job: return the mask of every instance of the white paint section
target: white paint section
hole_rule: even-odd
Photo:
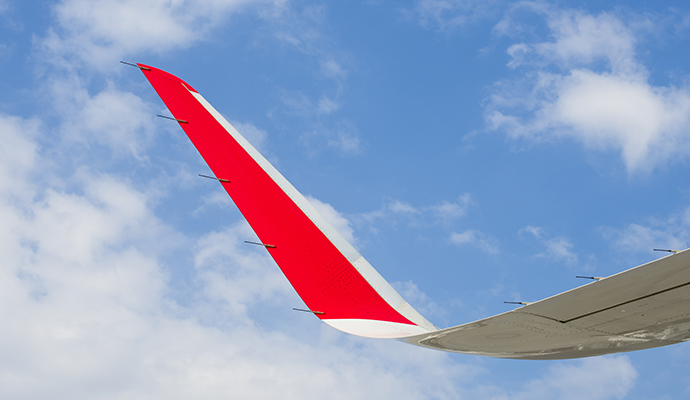
[[[289,181],[225,119],[216,109],[197,92],[189,91],[200,103],[243,148],[261,167],[335,246],[384,300],[403,316],[417,325],[420,330],[415,333],[426,333],[438,329],[407,303],[395,290],[359,253],[313,206]],[[370,320],[370,322],[382,322]],[[388,332],[387,328],[382,332]]]
[[[393,339],[410,337],[416,335],[429,333],[429,331],[419,326],[414,325],[397,323],[385,321],[358,319],[324,319],[323,321],[334,328],[346,333],[369,338]]]

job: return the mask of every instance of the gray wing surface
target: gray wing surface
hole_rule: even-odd
[[[690,251],[685,250],[674,254],[508,312],[474,322],[402,339],[408,343],[446,351],[513,359],[563,359],[593,356],[651,348],[678,343],[690,339]]]

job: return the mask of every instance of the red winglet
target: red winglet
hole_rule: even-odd
[[[304,302],[321,320],[370,320],[423,327],[424,332],[435,328],[409,306],[376,272],[313,208],[299,192],[262,157],[237,131],[186,82],[162,70],[142,64],[137,64],[147,68],[142,71],[176,119],[188,121],[181,126],[216,176],[230,181],[222,184],[262,242],[276,246],[266,248]],[[415,329],[404,328],[413,332],[420,333]],[[372,287],[372,280],[379,288]],[[405,316],[397,310],[404,310]]]

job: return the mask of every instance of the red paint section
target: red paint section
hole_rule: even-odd
[[[414,324],[394,310],[359,273],[341,253],[274,181],[194,97],[187,89],[194,90],[191,86],[174,76],[159,69],[140,64],[145,75],[175,118],[189,122],[180,124],[216,176],[231,182],[222,184],[262,242],[277,246],[267,249],[302,299],[311,310],[324,312],[320,319],[365,319]]]

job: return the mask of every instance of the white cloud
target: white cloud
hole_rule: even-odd
[[[578,255],[572,250],[574,246],[572,242],[567,238],[563,237],[552,237],[546,233],[544,229],[540,227],[526,226],[517,233],[520,235],[527,233],[531,235],[538,240],[541,246],[545,247],[545,251],[536,254],[536,257],[548,259],[553,262],[564,262],[567,266],[572,266],[578,264]]]
[[[155,128],[153,120],[156,114],[151,105],[147,104],[140,98],[132,93],[120,91],[110,84],[103,90],[92,96],[81,85],[80,81],[76,79],[55,80],[52,84],[51,91],[55,110],[61,117],[61,131],[63,139],[80,143],[87,146],[96,144],[108,147],[116,155],[127,155],[142,159],[144,149],[153,138]]]
[[[465,216],[469,207],[475,204],[470,193],[465,193],[458,196],[457,201],[450,201],[444,200],[437,204],[418,207],[401,200],[391,200],[380,209],[375,211],[361,214],[357,217],[364,220],[369,221],[376,219],[393,220],[402,217],[408,218],[411,222],[418,223],[450,223],[453,219]]]
[[[376,341],[347,336],[315,322],[286,324],[289,307],[300,300],[263,249],[242,243],[253,234],[244,221],[197,239],[184,237],[156,217],[155,201],[122,178],[81,168],[69,179],[71,192],[57,179],[32,182],[44,166],[69,155],[42,151],[34,140],[42,135],[39,122],[3,116],[0,149],[15,149],[0,159],[0,214],[3,222],[0,226],[0,318],[4,321],[0,336],[0,398],[110,399],[139,398],[276,398],[468,398],[487,389],[482,383],[488,373],[468,359],[464,363],[444,353],[410,346],[396,341]],[[636,373],[624,356],[558,364],[539,379],[531,380],[517,395],[504,394],[493,398],[569,398],[575,393],[595,399],[621,397],[630,389]],[[423,307],[435,308],[433,301],[410,282],[395,285]],[[311,199],[343,232],[349,227],[348,221],[328,205]],[[186,275],[182,290],[172,282]],[[423,207],[423,213],[437,213],[433,207]],[[573,386],[584,380],[590,383],[586,388]],[[176,301],[179,289],[184,292],[184,301]],[[173,250],[181,253],[173,259],[167,255]],[[494,386],[491,395],[505,393]],[[45,159],[46,154],[59,159]]]
[[[340,89],[349,72],[346,66],[350,63],[349,56],[341,51],[334,51],[332,38],[325,34],[328,16],[328,6],[324,4],[316,5],[311,4],[303,7],[295,6],[286,1],[281,2],[275,2],[274,7],[265,8],[259,13],[270,27],[270,34],[279,41],[293,48],[307,56],[313,63],[314,71],[321,77],[333,80]]]
[[[288,114],[304,117],[312,116],[318,114],[318,105],[315,106],[313,101],[307,97],[304,93],[298,92],[290,92],[284,91],[280,97],[282,102],[286,107]]]
[[[320,49],[325,37],[318,27],[325,23],[327,9],[325,5],[308,5],[301,10],[291,7],[285,2],[279,6],[263,12],[262,16],[275,22],[274,33],[278,39],[298,48],[301,51],[307,54],[321,53]]]
[[[410,281],[403,282],[392,282],[391,284],[400,295],[419,312],[427,318],[441,316],[444,314],[444,310],[432,299],[427,294],[420,290],[416,283]]]
[[[643,72],[644,68],[635,60],[635,51],[636,39],[634,32],[613,15],[604,12],[597,16],[590,15],[574,11],[557,11],[542,9],[547,15],[547,22],[554,41],[533,44],[525,43],[515,44],[508,49],[508,54],[513,58],[508,65],[514,68],[524,64],[534,63],[543,67],[549,63],[556,63],[560,66],[568,69],[574,66],[586,66],[601,60],[605,61],[615,75],[625,75]],[[505,25],[502,29],[510,29]]]
[[[399,200],[395,200],[388,205],[387,208],[389,210],[393,213],[400,214],[398,213],[409,214],[418,214],[422,212],[408,203]]]
[[[281,100],[287,108],[287,113],[293,115],[304,117],[312,117],[327,116],[340,109],[342,105],[336,100],[325,95],[321,96],[318,101],[313,101],[303,93],[299,92],[284,92],[281,96]]]
[[[686,158],[690,148],[690,137],[686,133],[690,127],[690,91],[687,87],[657,86],[650,83],[649,73],[636,56],[636,35],[642,34],[637,27],[652,24],[648,21],[626,24],[618,17],[605,13],[594,16],[571,10],[555,11],[545,11],[553,41],[537,43],[518,43],[509,48],[508,53],[512,58],[509,67],[523,70],[524,79],[501,81],[495,85],[487,110],[487,121],[491,129],[506,131],[510,137],[536,141],[548,141],[570,138],[580,142],[588,149],[620,152],[628,172],[650,171],[659,165]]]
[[[308,56],[314,63],[315,71],[322,77],[331,79],[340,85],[347,77],[349,72],[346,66],[350,63],[349,56],[341,51],[333,50],[333,40],[326,34],[328,21],[328,6],[324,4],[316,5],[310,4],[300,8],[299,5],[294,6],[287,1],[275,2],[274,7],[264,8],[260,14],[269,24],[271,34],[278,40]]]
[[[545,242],[546,248],[546,252],[541,254],[544,256],[553,260],[562,260],[568,265],[575,265],[578,261],[577,255],[572,251],[573,245],[571,241],[563,237],[558,237],[556,238],[549,239]]]
[[[340,119],[328,123],[329,118],[342,106],[336,99],[323,95],[316,101],[312,101],[306,94],[299,92],[284,92],[281,97],[281,101],[286,107],[285,114],[300,117],[310,122],[311,128],[300,136],[300,141],[312,154],[327,148],[333,149],[344,155],[354,155],[359,154],[364,150],[360,132],[352,122],[346,119]]]
[[[347,78],[348,72],[342,64],[342,63],[337,61],[332,58],[326,58],[321,60],[320,64],[321,66],[321,71],[323,75],[329,78]]]
[[[605,237],[611,241],[615,248],[624,253],[647,253],[656,248],[676,250],[682,250],[687,248],[690,243],[690,206],[680,213],[673,213],[663,218],[650,218],[644,223],[632,223],[625,227],[621,228],[616,228],[608,227],[602,228],[602,232]]]
[[[27,194],[24,185],[28,185],[27,176],[37,161],[37,146],[34,140],[38,134],[41,122],[37,120],[25,120],[19,117],[0,115],[0,125],[2,129],[0,136],[3,144],[0,148],[0,195],[13,195],[26,198]]]
[[[359,130],[351,120],[336,117],[338,111],[343,107],[342,94],[345,90],[347,78],[349,74],[348,67],[351,63],[349,55],[339,50],[334,50],[333,39],[324,33],[328,30],[327,24],[328,8],[325,4],[319,5],[296,6],[292,7],[283,4],[261,14],[270,27],[270,34],[284,44],[304,54],[316,78],[324,79],[331,83],[333,88],[329,90],[322,90],[321,94],[307,94],[299,90],[284,90],[280,98],[286,109],[270,115],[284,115],[301,117],[306,123],[308,127],[300,137],[300,141],[311,154],[321,152],[325,149],[331,149],[348,156],[362,153],[364,146]]]
[[[405,15],[418,21],[421,26],[440,31],[450,31],[492,14],[497,5],[501,4],[502,0],[487,0],[483,1],[471,0],[418,0],[413,9],[404,11]]]
[[[318,114],[330,114],[339,109],[341,105],[333,100],[323,95],[318,102]]]
[[[356,243],[356,239],[354,235],[354,230],[347,219],[331,205],[323,202],[309,195],[305,197],[327,221],[349,242],[354,245]]]
[[[202,204],[196,208],[193,212],[193,216],[197,217],[208,211],[210,208],[217,207],[223,209],[228,207],[233,206],[234,203],[227,193],[223,190],[217,190],[213,191],[202,197]]]
[[[233,127],[234,127],[252,144],[255,148],[265,154],[265,143],[268,136],[267,132],[263,130],[258,128],[253,124],[249,122],[242,123],[235,121],[229,121]]]
[[[489,254],[496,254],[499,252],[498,241],[493,237],[475,229],[468,229],[460,233],[454,232],[452,233],[450,239],[451,243],[459,246],[466,245],[472,245]]]
[[[53,96],[62,115],[69,117],[64,129],[70,137],[86,142],[86,136],[100,124],[110,125],[103,136],[91,136],[92,140],[119,142],[115,149],[129,146],[128,152],[136,155],[150,135],[146,135],[150,124],[150,114],[139,99],[110,87],[94,95],[85,90],[87,77],[110,72],[120,65],[117,61],[143,53],[165,53],[175,49],[183,49],[197,42],[210,39],[213,31],[235,14],[250,9],[256,11],[276,37],[293,37],[293,45],[300,51],[316,60],[317,71],[337,83],[336,94],[332,96],[323,95],[314,103],[301,93],[283,96],[291,114],[306,116],[330,115],[342,106],[337,98],[347,71],[338,57],[328,51],[329,41],[320,31],[325,13],[325,7],[306,7],[298,12],[284,0],[216,0],[212,1],[184,0],[178,1],[156,0],[145,2],[130,0],[63,0],[53,7],[56,24],[43,37],[36,40],[39,58],[51,68],[58,67],[65,75],[53,74]],[[346,154],[358,154],[362,146],[358,131],[350,122],[342,120],[325,129],[315,129],[305,136],[305,142],[317,142]],[[257,147],[261,148],[266,134],[247,123],[238,126]]]
[[[358,129],[350,121],[342,120],[334,129],[329,131],[327,137],[328,146],[339,150],[345,154],[357,154],[363,151],[362,143]]]
[[[318,331],[315,319],[302,328],[283,324],[275,331],[258,321],[286,318],[285,314],[271,315],[271,305],[298,319],[289,310],[291,304],[299,305],[297,296],[264,250],[241,242],[253,234],[244,221],[196,240],[185,237],[158,219],[150,197],[118,177],[81,168],[69,179],[71,191],[57,178],[31,184],[41,165],[58,161],[67,154],[40,151],[32,136],[41,135],[38,123],[13,117],[1,117],[0,149],[13,149],[16,155],[0,159],[0,183],[6,185],[0,193],[0,253],[0,318],[4,321],[0,336],[0,397],[5,398],[104,399],[135,398],[276,398],[427,398],[455,398],[460,390],[457,383],[481,373],[481,369],[456,363],[447,355],[402,344],[348,337],[324,326]],[[173,280],[183,276],[194,266],[182,289],[174,289]],[[178,290],[184,290],[184,302],[175,301]],[[260,304],[267,306],[258,314],[253,307]],[[346,222],[337,212],[335,225]],[[43,153],[59,158],[47,161]],[[176,251],[181,256],[170,258],[169,252]]]
[[[543,378],[532,380],[526,383],[522,390],[512,394],[498,393],[487,393],[482,397],[496,400],[528,400],[552,399],[565,400],[588,399],[596,400],[617,398],[622,400],[633,387],[638,374],[626,356],[617,356],[615,357],[599,357],[568,363],[558,363],[551,366]],[[486,392],[492,392],[487,387]]]
[[[201,282],[205,298],[217,309],[229,312],[232,320],[245,319],[250,322],[250,317],[246,314],[247,306],[263,301],[293,300],[294,294],[274,262],[263,252],[256,251],[252,245],[244,243],[245,240],[256,240],[255,235],[247,223],[243,221],[221,232],[212,232],[199,239],[194,261],[197,272],[197,281]]]
[[[343,155],[353,155],[360,154],[363,150],[363,145],[359,131],[354,124],[347,120],[343,119],[329,127],[318,123],[316,128],[301,135],[300,142],[304,144],[310,152],[314,152],[323,148],[331,148]]]
[[[460,195],[457,202],[452,202],[444,201],[437,205],[430,206],[429,208],[439,215],[440,218],[444,219],[448,219],[461,217],[466,215],[467,210],[473,203],[471,195],[469,193],[465,193]]]
[[[207,38],[211,30],[233,13],[240,11],[246,6],[252,4],[266,4],[270,1],[232,0],[198,1],[194,0],[171,1],[163,0],[152,0],[143,2],[134,0],[63,0],[53,7],[57,27],[49,32],[41,42],[47,58],[69,68],[69,64],[76,62],[105,70],[117,68],[117,62],[124,57],[149,52],[162,53],[177,48],[185,48],[196,42]]]

